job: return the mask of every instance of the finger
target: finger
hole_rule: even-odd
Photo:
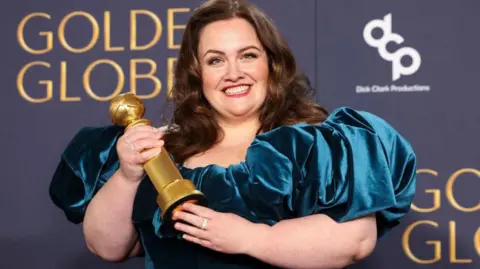
[[[204,219],[204,218],[190,213],[179,211],[178,211],[174,213],[173,219],[176,220],[183,220],[183,221],[192,225],[196,227],[201,227],[203,223]]]
[[[136,126],[129,128],[125,130],[125,134],[132,134],[138,132],[147,132],[156,133],[160,131],[160,130],[154,127],[147,125],[139,125],[137,126]]]
[[[164,141],[151,138],[146,138],[135,141],[130,141],[130,143],[126,143],[128,148],[130,148],[135,151],[140,152],[147,149],[156,148],[160,148],[164,145]]]
[[[130,141],[128,142],[135,142],[135,141],[147,138],[157,139],[157,140],[161,138],[163,135],[163,133],[161,132],[153,133],[155,132],[147,131],[137,131],[139,132],[134,132],[127,134],[126,133],[123,137],[123,139]]]
[[[208,248],[212,248],[213,244],[210,241],[201,239],[187,234],[185,234],[181,237],[186,240],[203,246]]]
[[[135,164],[142,164],[161,153],[161,148],[151,148],[153,149],[148,149],[143,151],[140,153],[136,152],[138,153],[132,155],[132,163]]]
[[[199,216],[205,217],[209,219],[213,218],[213,217],[216,213],[216,212],[206,207],[205,207],[191,203],[186,203],[182,205],[182,210],[187,211]]]
[[[184,223],[180,222],[176,222],[174,226],[176,230],[177,230],[195,237],[203,239],[206,239],[207,235],[206,236],[206,231],[200,229],[194,226]]]
[[[198,239],[207,240],[208,236],[208,234],[206,231],[202,230],[190,225],[178,222],[176,222],[174,227],[179,231],[180,231],[191,236],[198,238]]]

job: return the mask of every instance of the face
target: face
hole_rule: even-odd
[[[203,94],[219,116],[227,120],[247,118],[258,115],[259,111],[267,95],[268,71],[268,58],[257,36],[254,28],[244,19],[235,18],[228,20],[218,21],[207,25],[201,32],[198,53],[201,69]]]

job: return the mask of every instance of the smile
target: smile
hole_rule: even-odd
[[[222,91],[228,96],[233,96],[237,97],[238,96],[242,96],[246,95],[249,91],[250,89],[250,85],[238,85],[240,86],[230,87]]]

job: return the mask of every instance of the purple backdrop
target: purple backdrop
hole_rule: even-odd
[[[478,89],[480,36],[478,31],[480,7],[479,1],[387,1],[381,0],[359,1],[283,1],[264,0],[254,1],[272,17],[293,48],[301,70],[307,73],[318,90],[317,101],[331,110],[341,105],[370,111],[388,120],[411,142],[417,152],[419,162],[418,191],[411,214],[403,220],[402,225],[380,242],[372,256],[351,268],[478,268],[480,252],[480,155],[476,141],[480,134],[480,114],[477,109],[480,95]],[[1,71],[2,99],[5,104],[0,107],[4,123],[1,142],[3,175],[0,191],[0,268],[141,268],[144,260],[136,259],[123,264],[109,264],[91,255],[85,247],[80,226],[70,224],[49,199],[48,186],[61,152],[77,130],[83,126],[110,124],[108,113],[109,100],[113,94],[133,90],[144,98],[148,116],[158,125],[169,86],[169,67],[174,61],[182,31],[190,13],[200,2],[195,0],[169,1],[85,1],[21,0],[2,4],[0,20],[3,32]],[[135,39],[132,35],[131,29],[137,29]]]

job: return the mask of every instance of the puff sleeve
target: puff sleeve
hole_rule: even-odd
[[[271,216],[277,221],[283,218],[297,217],[320,213],[328,215],[337,221],[342,222],[375,213],[377,218],[378,236],[382,236],[389,230],[399,224],[400,219],[408,213],[415,193],[416,181],[416,156],[409,142],[384,120],[370,113],[343,107],[333,111],[326,121],[318,125],[302,124],[281,127],[257,137],[248,152],[246,163],[247,170],[244,174],[249,183],[245,188],[251,196],[245,195],[247,203],[259,218]]]
[[[69,143],[63,152],[52,178],[49,188],[49,194],[54,204],[64,212],[68,220],[74,223],[81,223],[83,219],[88,204],[96,193],[107,181],[119,167],[119,163],[115,148],[116,142],[119,137],[123,132],[123,128],[116,126],[108,126],[106,127],[87,127],[80,130]]]

